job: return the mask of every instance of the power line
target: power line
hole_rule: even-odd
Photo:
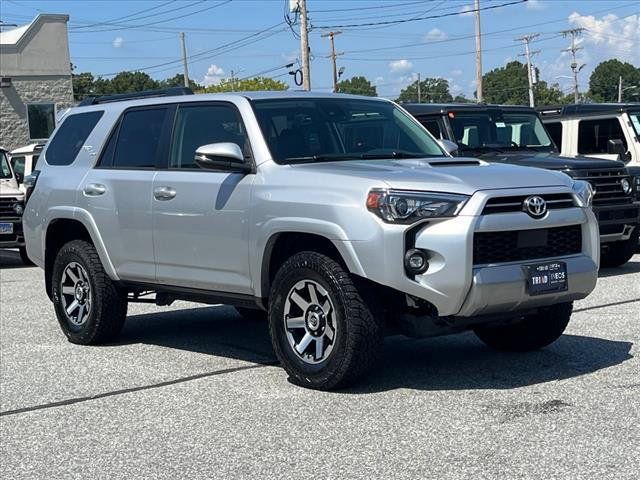
[[[525,53],[527,64],[527,72],[529,96],[530,107],[535,107],[535,103],[533,87],[533,76],[531,60],[531,55],[540,52],[530,52],[530,43],[534,40],[539,37],[539,33],[525,35],[514,40],[524,42],[525,48]]]
[[[496,5],[491,5],[477,9],[440,14],[436,15],[432,15],[401,20],[393,20],[385,21],[354,24],[334,25],[313,25],[318,28],[335,29],[344,28],[350,28],[368,26],[391,25],[437,18],[441,18],[466,14],[478,11],[490,10],[518,4],[526,2],[528,0],[516,0]]]
[[[389,9],[396,8],[409,5],[422,4],[424,3],[424,0],[418,1],[413,1],[401,3],[363,7],[336,9],[313,10],[308,13],[329,13],[351,11],[357,11],[379,9]],[[433,0],[427,0],[430,1],[435,1]]]
[[[579,100],[578,79],[578,73],[587,64],[578,65],[576,58],[576,52],[582,49],[582,47],[577,46],[575,41],[578,36],[580,36],[584,29],[582,28],[572,28],[574,29],[569,29],[562,32],[563,36],[571,36],[571,46],[563,51],[571,52],[572,56],[571,70],[572,70],[574,81],[574,100],[577,104]]]
[[[135,17],[141,14],[161,8],[174,2],[170,0],[159,5],[135,12],[135,13],[116,18],[103,22],[99,22],[84,26],[80,26],[75,28],[88,28],[101,25],[112,25],[114,22],[126,19],[131,19],[131,17]],[[147,18],[156,15],[161,15],[167,12],[162,12],[147,16]],[[199,3],[198,1],[194,3]]]

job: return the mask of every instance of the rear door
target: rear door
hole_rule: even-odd
[[[240,114],[233,104],[225,102],[188,103],[179,105],[176,114],[167,167],[158,171],[153,184],[153,232],[158,282],[181,287],[239,293],[252,293],[249,270],[248,221],[247,209],[254,175],[200,169],[194,160],[196,148],[204,145],[222,142],[237,143],[245,153],[246,162],[252,162],[248,139]]]
[[[174,107],[157,105],[143,108],[133,108],[125,111],[111,134],[101,156],[97,167],[89,171],[81,185],[79,203],[90,212],[98,228],[117,273],[122,279],[138,281],[155,281],[155,262],[153,246],[152,207],[152,189],[157,166],[166,159],[170,125]]]

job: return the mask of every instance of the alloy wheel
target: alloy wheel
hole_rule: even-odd
[[[61,300],[64,313],[66,318],[72,326],[82,326],[87,320],[91,311],[92,299],[92,293],[88,275],[85,269],[78,262],[70,262],[65,268],[62,275],[60,283]]]

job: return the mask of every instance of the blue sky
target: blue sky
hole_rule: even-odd
[[[70,49],[75,71],[109,75],[122,70],[144,70],[156,78],[165,78],[181,72],[179,31],[186,32],[190,76],[200,83],[214,83],[234,72],[241,78],[267,71],[266,75],[290,82],[284,65],[299,59],[299,41],[283,21],[286,0],[189,0],[168,2],[164,0],[62,1],[0,0],[0,19],[7,23],[27,24],[38,12],[70,14]],[[474,17],[469,13],[394,24],[339,28],[335,26],[413,19],[427,16],[456,14],[472,8],[473,0],[424,0],[420,2],[404,0],[307,0],[312,28],[310,39],[312,54],[312,89],[323,90],[331,89],[331,68],[328,58],[329,40],[320,36],[331,26],[344,32],[335,38],[337,51],[345,53],[339,59],[339,65],[345,68],[344,78],[362,74],[377,84],[379,95],[393,98],[420,73],[422,77],[443,77],[448,79],[454,94],[461,93],[471,97],[475,88]],[[570,91],[570,56],[562,51],[570,42],[558,33],[565,28],[586,27],[580,41],[579,63],[587,63],[580,76],[581,89],[586,88],[590,72],[602,60],[616,58],[640,66],[640,1],[597,1],[529,0],[524,3],[481,11],[484,50],[483,65],[485,72],[518,58],[524,47],[513,39],[531,33],[541,33],[531,49],[541,51],[533,58],[545,81],[559,84],[566,91]],[[501,5],[514,0],[481,0],[481,8]],[[232,43],[244,39],[244,44]]]

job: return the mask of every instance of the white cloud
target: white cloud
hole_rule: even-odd
[[[393,61],[389,63],[390,72],[395,73],[404,73],[410,71],[413,67],[413,63],[405,59],[400,60]]]
[[[455,77],[463,74],[463,70],[461,69],[454,69],[452,70],[451,70],[450,74]]]
[[[474,15],[475,12],[474,11],[475,9],[473,5],[465,5],[460,9],[461,15],[462,16],[470,16]]]
[[[384,77],[382,76],[378,76],[374,79],[373,84],[374,85],[379,85],[383,83],[384,81]]]
[[[426,34],[425,39],[426,42],[442,41],[448,38],[448,34],[438,28],[433,28]]]
[[[203,84],[206,86],[218,84],[224,77],[225,72],[223,68],[213,64],[208,68],[203,80]]]
[[[115,48],[121,48],[124,42],[124,41],[123,37],[119,36],[115,37],[112,43],[112,46]]]
[[[539,0],[528,0],[525,5],[527,9],[532,10],[542,10],[546,8],[546,6]]]

